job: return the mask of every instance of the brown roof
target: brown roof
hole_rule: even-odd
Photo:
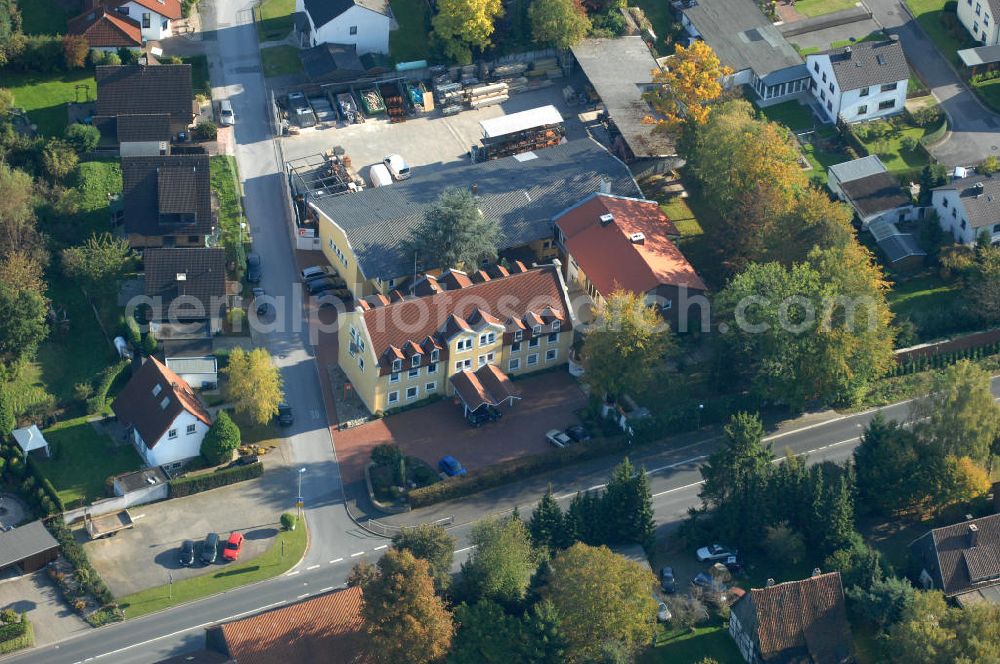
[[[136,142],[167,141],[171,140],[170,116],[164,112],[157,114],[145,114],[121,115],[117,117],[116,128],[118,142]]]
[[[132,377],[112,404],[112,410],[122,423],[136,428],[147,446],[152,449],[180,415],[186,411],[208,425],[212,423],[209,414],[186,382],[154,357],[150,357]]]
[[[620,288],[636,293],[646,293],[662,285],[685,286],[704,291],[707,287],[670,237],[679,235],[674,225],[653,201],[599,194],[594,194],[558,216],[555,222],[565,238],[565,245],[569,253],[601,294],[605,296]],[[608,214],[614,217],[610,223],[602,222],[601,217]],[[632,240],[633,236],[642,233],[641,242]]]
[[[542,326],[540,334],[549,334],[554,322],[558,321],[560,330],[571,330],[571,321],[567,314],[569,307],[558,268],[551,264],[522,272],[480,283],[472,283],[466,279],[452,277],[453,283],[469,283],[465,287],[437,292],[392,303],[362,311],[362,317],[369,334],[375,355],[380,358],[383,373],[390,370],[386,360],[412,341],[420,345],[430,336],[441,347],[447,348],[445,341],[457,333],[481,327],[478,323],[502,324],[507,332],[523,328],[526,339],[532,337],[531,325],[525,326],[520,318],[530,318]],[[437,284],[444,286],[446,279],[440,279]]]
[[[182,17],[181,8],[181,0],[131,0],[140,5],[160,15],[170,19],[178,19]],[[104,4],[110,7],[117,7],[126,4],[129,0],[105,0]]]
[[[984,587],[1000,584],[1000,513],[966,521],[935,529],[930,532],[936,551],[939,563],[942,588],[945,594],[950,596]],[[971,546],[970,529],[973,524],[977,530],[977,541],[975,547]]]
[[[138,21],[114,11],[109,11],[103,7],[99,7],[75,17],[68,22],[66,34],[84,36],[91,48],[104,47],[142,47],[141,26]]]
[[[494,364],[486,364],[474,372],[464,370],[453,375],[450,380],[462,400],[471,412],[484,405],[497,406],[509,399],[519,397],[520,391],[512,383],[508,376]]]
[[[361,615],[362,597],[360,587],[352,587],[309,599],[305,601],[221,625],[220,629],[230,656],[240,664],[358,664],[369,661],[364,652],[363,620]]]
[[[151,66],[136,64],[118,66],[104,65],[94,68],[97,87],[97,116],[168,113],[173,120],[189,124],[193,118],[192,105],[193,94],[191,64],[175,64]]]
[[[887,172],[881,172],[839,184],[841,189],[849,199],[861,217],[866,218],[876,214],[907,206],[913,204],[910,196],[903,192],[898,180],[892,175]]]
[[[785,662],[803,661],[812,664],[839,664],[852,659],[850,627],[847,620],[843,590],[839,572],[832,572],[797,581],[782,583],[770,587],[753,589],[734,606],[734,610],[748,601],[755,612],[760,654],[764,661]]]
[[[145,294],[151,298],[161,298],[152,305],[154,320],[160,320],[169,316],[178,320],[193,318],[199,319],[221,317],[224,308],[226,292],[226,271],[225,250],[221,248],[157,248],[146,250],[144,254],[145,278]],[[171,306],[176,301],[172,311]]]

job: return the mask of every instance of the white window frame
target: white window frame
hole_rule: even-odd
[[[523,338],[523,331],[521,330],[516,330],[513,334],[513,341],[516,342],[521,341]]]
[[[416,367],[420,366],[421,360],[421,356],[419,355],[414,355],[411,359],[411,367]]]
[[[495,352],[490,352],[483,355],[478,355],[478,367],[481,367],[487,364],[492,363],[495,359]]]
[[[551,324],[551,328],[552,332],[558,332],[561,328],[561,321],[557,320],[556,320]]]
[[[511,346],[511,352],[520,352],[521,350],[521,343],[519,340],[518,342],[514,342]]]
[[[419,377],[420,373],[420,368],[418,367],[419,368],[410,369],[408,372],[408,378],[410,379],[414,378]]]
[[[559,337],[559,332],[551,332],[547,337],[547,343],[549,344],[558,343]]]
[[[471,359],[461,360],[457,361],[455,365],[457,373],[461,371],[471,369],[472,363]]]
[[[193,424],[188,424],[186,428],[186,435],[191,435],[196,433],[197,431],[197,425],[192,423]]]
[[[167,435],[170,440],[176,439],[178,437],[178,433],[176,428],[171,428],[173,429],[169,429]]]
[[[528,355],[527,360],[527,366],[533,366],[538,364],[539,358],[539,353],[533,353]]]
[[[393,359],[391,367],[392,372],[397,373],[401,371],[402,365],[402,361],[399,359]]]
[[[425,393],[432,393],[437,391],[437,382],[436,381],[432,382],[425,383],[424,389]]]
[[[532,328],[532,334],[536,336],[541,334],[542,326],[543,325],[534,325]]]
[[[430,356],[430,361],[432,362],[436,362],[438,361],[440,356],[440,350],[435,348],[431,351]]]
[[[529,348],[537,348],[539,345],[540,341],[540,337],[534,337],[529,340]]]
[[[400,373],[398,372],[392,372],[390,375],[390,383],[398,383],[400,380]]]
[[[516,371],[520,369],[520,358],[511,358],[508,363],[508,371]]]
[[[558,359],[558,349],[548,349],[545,354],[545,361],[550,362]]]
[[[427,367],[427,372],[426,372],[428,375],[433,374],[437,372],[437,364],[429,364]]]
[[[399,392],[398,390],[392,391],[388,393],[387,398],[387,403],[392,404],[399,402]]]
[[[406,388],[405,398],[408,402],[418,398],[420,390],[419,386],[411,386]],[[411,391],[413,392],[412,396],[410,395]]]

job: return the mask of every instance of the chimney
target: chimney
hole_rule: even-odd
[[[630,241],[634,244],[643,245],[645,241],[645,237],[644,233],[640,232],[635,232],[630,235]]]
[[[608,213],[600,215],[599,220],[602,227],[606,227],[614,221],[614,217],[612,213]]]
[[[984,184],[981,182],[975,184],[975,193],[977,198],[981,197],[984,193]]]
[[[821,569],[817,567],[812,570],[811,577],[813,578],[817,577],[821,575]]]
[[[772,578],[768,578],[766,581],[766,587],[773,587],[775,584],[775,580]]]
[[[977,524],[969,524],[968,529],[968,547],[973,548],[977,547],[978,543],[978,536],[979,530]]]
[[[611,183],[610,179],[602,177],[599,189],[599,193],[609,195],[611,194]]]
[[[844,53],[850,57],[852,52],[852,50],[851,46],[846,46],[844,50]]]
[[[473,196],[477,195],[478,191],[478,184],[472,184],[471,187],[471,192]]]

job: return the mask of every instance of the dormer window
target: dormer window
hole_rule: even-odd
[[[392,363],[392,372],[396,373],[397,372],[401,371],[402,365],[402,361],[399,359],[394,359]]]
[[[532,329],[532,334],[537,336],[541,334],[542,326],[540,325],[534,325]]]
[[[523,338],[523,331],[519,330],[516,330],[513,335],[513,341],[516,342],[521,341]]]
[[[440,351],[437,349],[433,349],[430,354],[430,361],[433,362],[437,362],[439,359]]]
[[[416,367],[420,365],[421,359],[419,355],[414,355],[411,359],[411,365],[412,367]]]
[[[558,320],[554,320],[551,327],[552,332],[557,332],[559,331],[561,326],[561,322]]]

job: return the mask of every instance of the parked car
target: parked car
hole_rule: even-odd
[[[179,565],[183,567],[188,567],[193,565],[195,557],[195,546],[193,540],[184,540],[180,548],[178,560]]]
[[[383,164],[396,180],[404,180],[410,177],[411,173],[408,165],[401,155],[397,154],[391,154],[383,158]]]
[[[268,312],[270,308],[269,304],[265,302],[258,302],[257,300],[265,295],[265,290],[260,287],[254,287],[250,290],[256,307],[256,313],[258,317],[265,316]]]
[[[240,532],[232,531],[223,549],[223,559],[227,561],[236,561],[238,558],[241,552],[244,540],[244,536]]]
[[[317,295],[324,292],[336,289],[338,286],[333,280],[327,277],[316,279],[306,282],[307,289],[310,295]]]
[[[557,447],[561,448],[570,445],[573,441],[570,437],[563,432],[556,429],[546,432],[546,440]]]
[[[736,552],[732,549],[726,546],[718,544],[712,544],[712,545],[700,548],[696,551],[696,555],[699,562],[706,562],[723,560],[731,556],[735,556]]]
[[[248,283],[258,283],[261,281],[262,273],[262,264],[260,255],[256,253],[248,253],[246,259],[246,263],[247,267],[246,272],[246,278]]]
[[[200,557],[202,564],[211,564],[215,562],[218,554],[219,536],[217,533],[209,533],[202,544],[202,548]]]
[[[591,436],[588,430],[581,425],[572,425],[565,430],[565,434],[571,438],[574,442],[585,442],[591,440]]]
[[[672,615],[667,605],[663,602],[659,602],[658,607],[657,620],[660,622],[666,622],[672,619]]]
[[[240,466],[249,465],[255,463],[259,461],[258,455],[254,454],[248,454],[244,455],[240,455],[231,465]]]
[[[277,422],[282,426],[289,426],[293,424],[294,420],[292,408],[288,403],[281,403],[278,407]]]
[[[465,414],[466,419],[471,426],[476,427],[499,420],[503,414],[500,409],[490,406],[485,406],[469,412]]]
[[[659,573],[661,588],[665,593],[672,594],[676,592],[676,582],[674,573],[672,567],[666,566],[661,568]]]
[[[729,556],[720,562],[726,567],[729,572],[734,573],[739,572],[742,568],[742,564],[741,564],[737,555]]]
[[[230,100],[226,99],[220,102],[220,124],[224,126],[233,126],[235,123],[235,117],[232,105]]]
[[[393,178],[385,164],[374,164],[369,169],[369,179],[372,187],[386,186],[392,184]]]
[[[300,273],[301,280],[304,282],[314,279],[323,277],[336,275],[336,271],[331,266],[321,265],[315,265],[303,269]]]
[[[447,455],[440,460],[438,464],[439,470],[449,477],[462,476],[466,475],[467,471],[456,458],[450,455]]]
[[[700,572],[692,579],[692,584],[698,587],[710,590],[715,590],[715,582],[711,575],[706,572]]]

